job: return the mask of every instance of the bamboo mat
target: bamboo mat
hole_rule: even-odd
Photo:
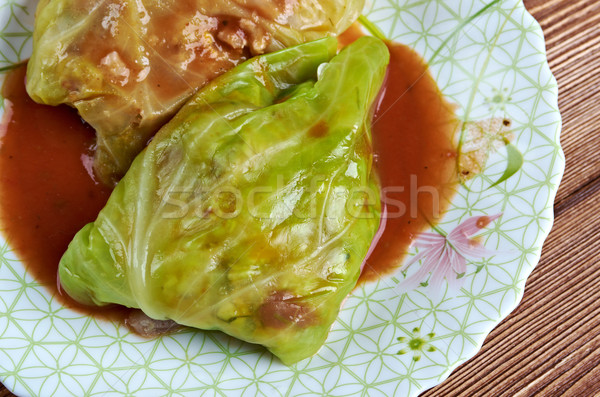
[[[600,148],[600,0],[525,0],[525,5],[541,25],[546,36],[549,64],[558,81],[560,94],[559,103],[563,119],[562,144],[567,161],[567,169],[555,202],[555,225],[545,245],[541,260],[528,281],[524,297],[519,307],[490,334],[478,355],[460,367],[442,384],[422,394],[422,396],[587,396],[600,395],[600,262]],[[0,397],[13,395],[0,385]]]

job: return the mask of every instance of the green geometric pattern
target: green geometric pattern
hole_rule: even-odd
[[[506,154],[500,151],[489,159],[484,173],[461,187],[439,228],[447,233],[470,216],[504,214],[481,232],[485,247],[497,253],[477,263],[468,263],[461,290],[451,290],[444,281],[443,291],[431,291],[421,286],[412,291],[400,291],[395,287],[406,275],[399,273],[359,288],[349,297],[322,350],[316,356],[290,367],[284,366],[263,349],[216,332],[188,331],[152,340],[138,338],[119,325],[86,317],[64,308],[28,275],[5,241],[0,238],[0,380],[19,396],[189,396],[238,395],[295,396],[318,394],[336,396],[412,396],[443,381],[453,369],[476,354],[489,331],[514,309],[522,297],[526,279],[538,261],[543,243],[553,222],[552,204],[565,165],[559,142],[560,120],[557,103],[557,85],[547,65],[541,29],[519,0],[375,0],[364,13],[391,38],[412,46],[429,61],[433,75],[446,97],[458,106],[458,116],[467,122],[499,117],[511,119],[516,145],[526,158],[521,171],[492,189],[486,190],[504,171]],[[0,0],[0,68],[26,59],[31,51],[31,33],[36,1]]]

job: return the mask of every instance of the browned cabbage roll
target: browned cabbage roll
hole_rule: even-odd
[[[97,148],[94,166],[97,176],[107,184],[114,184],[124,175],[133,160],[159,128],[205,83],[252,56],[342,32],[358,17],[365,0],[89,0],[41,0],[38,6],[34,34],[34,51],[28,67],[27,90],[35,101],[49,105],[68,104],[77,108],[82,118],[97,130]]]

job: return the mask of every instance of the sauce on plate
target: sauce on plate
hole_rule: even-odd
[[[53,292],[67,306],[92,314],[121,319],[128,313],[127,309],[112,308],[92,309],[78,305],[61,292],[57,279],[58,264],[71,239],[81,227],[94,220],[110,194],[110,190],[96,181],[91,170],[94,142],[94,131],[82,121],[74,110],[65,106],[53,107],[37,104],[28,97],[25,88],[26,67],[22,66],[7,75],[2,94],[6,98],[5,113],[0,130],[0,216],[3,234],[34,277]],[[382,186],[382,203],[386,214],[377,241],[366,261],[361,278],[362,282],[376,279],[395,270],[407,251],[413,238],[440,219],[457,184],[456,153],[453,136],[457,123],[452,106],[445,101],[420,56],[406,46],[390,43],[391,60],[387,78],[376,107],[373,122],[373,137],[375,152],[375,164]],[[347,44],[363,34],[354,28],[341,37],[340,41]]]
[[[395,270],[408,250],[412,241],[421,232],[440,221],[450,202],[458,182],[456,167],[457,150],[453,140],[458,123],[452,105],[446,102],[420,56],[409,47],[401,44],[389,43],[391,59],[387,77],[374,117],[372,127],[375,156],[375,165],[380,179],[382,204],[386,216],[379,240],[366,261],[361,277],[362,281],[374,280]]]
[[[110,190],[94,180],[91,169],[94,145],[94,130],[82,121],[74,110],[66,106],[52,107],[37,104],[30,99],[25,89],[26,66],[22,66],[7,75],[2,92],[4,99],[4,116],[0,125],[0,221],[2,232],[11,247],[37,281],[45,286],[67,306],[88,312],[92,310],[76,303],[58,289],[57,270],[59,261],[74,235],[86,224],[94,220],[110,195]],[[108,310],[94,309],[94,312],[109,314]],[[111,309],[110,315],[119,313]]]
[[[390,53],[390,65],[374,114],[372,126],[376,167],[381,187],[382,208],[385,215],[379,233],[364,264],[360,282],[373,281],[396,270],[414,239],[422,232],[440,221],[449,204],[458,184],[457,163],[457,150],[453,139],[460,122],[455,117],[454,106],[445,100],[423,59],[414,50],[403,44],[387,42]],[[355,24],[338,38],[342,47],[349,44],[365,34],[359,25]]]

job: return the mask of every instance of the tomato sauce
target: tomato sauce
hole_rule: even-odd
[[[454,141],[454,135],[458,125],[453,106],[445,100],[421,57],[408,46],[388,42],[391,58],[387,76],[373,120],[372,128],[375,156],[375,165],[380,179],[382,203],[385,218],[382,222],[383,229],[379,239],[366,260],[361,277],[361,281],[375,280],[396,270],[417,235],[440,221],[449,204],[458,184],[457,161],[457,150]]]
[[[2,94],[6,98],[5,113],[0,129],[0,220],[3,234],[31,274],[69,307],[111,318],[123,318],[128,312],[124,309],[109,308],[94,310],[78,305],[61,292],[57,282],[57,268],[61,257],[76,232],[87,223],[93,221],[108,199],[111,191],[96,181],[91,170],[94,142],[94,131],[80,119],[74,110],[65,106],[53,107],[35,104],[25,91],[25,67],[20,67],[7,75]],[[395,270],[417,234],[439,221],[457,184],[456,153],[453,136],[457,123],[452,106],[445,101],[422,59],[408,47],[390,43],[391,61],[386,81],[377,104],[373,121],[373,139],[375,151],[375,164],[382,186],[382,201],[387,217],[383,220],[379,239],[366,261],[361,278],[362,282],[376,279]],[[346,44],[359,37],[362,33],[354,28],[340,39]]]
[[[382,204],[384,217],[379,232],[363,265],[360,282],[373,281],[397,270],[414,239],[422,232],[439,222],[458,186],[457,153],[454,136],[459,124],[452,105],[445,100],[423,59],[409,47],[398,43],[388,42],[390,61],[386,79],[376,106],[372,124],[375,166],[380,180]],[[350,44],[365,34],[359,24],[354,24],[339,37],[340,47]]]
[[[25,89],[26,66],[23,66],[7,74],[2,93],[5,100],[5,112],[0,128],[0,222],[2,231],[10,246],[39,283],[45,286],[67,306],[84,310],[82,306],[71,300],[59,290],[57,278],[58,263],[72,238],[84,225],[94,220],[110,195],[111,190],[96,182],[91,169],[95,137],[94,130],[82,121],[75,110],[65,106],[53,107],[36,104],[29,97]]]

